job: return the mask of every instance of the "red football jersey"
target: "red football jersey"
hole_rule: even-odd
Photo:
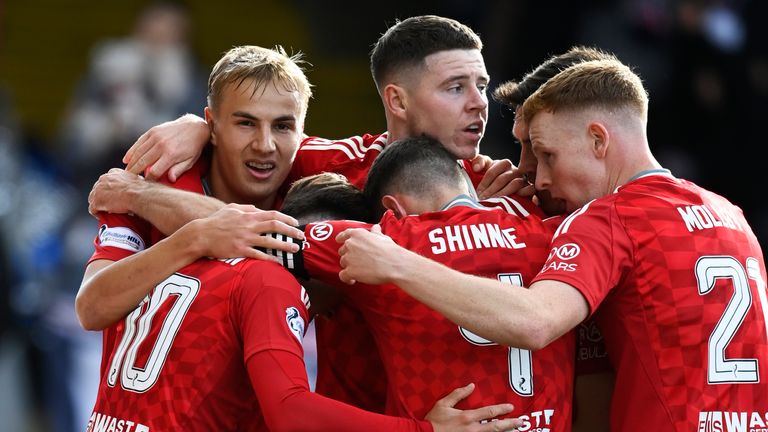
[[[385,400],[386,379],[380,372],[383,366],[369,329],[360,323],[364,321],[360,312],[343,302],[338,307],[332,319],[316,319],[316,336],[318,340],[318,371],[316,388],[317,392],[371,411],[383,412]],[[338,140],[332,140],[316,137],[308,137],[301,142],[287,184],[300,178],[324,172],[334,172],[344,175],[349,182],[362,189],[373,161],[387,144],[388,133],[366,134]],[[506,207],[512,212],[530,213],[542,216],[541,210],[528,199],[496,199],[497,205]],[[473,186],[478,186],[485,172],[475,173],[467,160],[460,162]]]
[[[138,217],[129,215],[108,213],[99,213],[99,220],[100,228],[97,236],[94,240],[94,252],[88,262],[100,259],[105,259],[117,261],[147,248],[161,240],[166,236],[146,221]],[[179,177],[175,183],[170,183],[165,176],[159,182],[179,189],[204,194],[205,190],[201,179],[207,173],[209,162],[207,158],[202,157],[192,168]]]
[[[362,311],[382,355],[390,384],[387,405],[388,414],[422,418],[437,400],[455,388],[474,382],[478,390],[457,406],[464,409],[510,401],[525,422],[523,430],[570,431],[575,333],[569,333],[536,353],[497,345],[459,327],[393,285],[386,286],[344,285],[338,281],[339,264],[336,234],[349,227],[369,227],[369,225],[348,221],[330,221],[306,226],[307,240],[301,253],[294,257],[284,256],[283,263],[290,269],[339,286],[351,303]],[[525,284],[539,271],[547,255],[552,231],[538,218],[523,219],[500,210],[480,207],[467,197],[461,197],[444,211],[397,219],[389,211],[381,220],[382,229],[402,246],[461,271],[520,285]]]
[[[649,173],[618,188],[615,193],[588,203],[565,220],[556,233],[547,263],[536,280],[552,279],[568,283],[581,291],[601,326],[610,358],[617,372],[611,415],[612,430],[715,431],[763,431],[768,421],[768,339],[766,328],[766,271],[762,252],[740,209],[718,195],[662,172]]]
[[[318,317],[315,321],[315,331],[317,342],[317,374],[315,390],[320,394],[374,412],[385,412],[387,380],[381,372],[383,367],[380,355],[369,330],[366,325],[359,325],[365,321],[358,310],[343,302],[338,305],[331,318]],[[289,183],[304,177],[325,172],[335,172],[343,175],[353,184],[362,189],[373,161],[383,149],[387,142],[387,132],[375,135],[367,134],[339,140],[329,140],[317,137],[308,137],[301,143],[288,178]]]
[[[237,259],[223,261],[202,259],[182,269],[158,285],[128,317],[104,331],[114,333],[113,343],[104,347],[107,369],[103,371],[96,403],[87,430],[129,430],[133,432],[171,430],[266,430],[245,364],[250,357],[263,350],[278,350],[290,352],[301,358],[303,354],[301,343],[307,319],[307,297],[293,277],[274,263],[253,260]]]

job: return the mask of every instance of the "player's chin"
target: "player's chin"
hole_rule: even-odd
[[[457,143],[454,147],[452,152],[458,159],[471,160],[479,154],[479,140],[475,142],[471,142]]]

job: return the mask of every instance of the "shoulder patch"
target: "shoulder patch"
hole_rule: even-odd
[[[286,322],[289,329],[297,339],[301,345],[304,336],[305,330],[305,324],[303,319],[299,311],[296,307],[287,307],[285,313],[286,311]]]
[[[135,252],[139,252],[145,250],[145,242],[137,233],[130,229],[125,227],[109,227],[105,224],[99,228],[99,244],[103,247],[115,247]]]
[[[333,228],[330,224],[323,222],[313,225],[309,233],[311,238],[317,241],[323,241],[329,238],[333,232]]]

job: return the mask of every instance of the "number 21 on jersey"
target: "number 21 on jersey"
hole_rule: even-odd
[[[718,279],[731,279],[733,294],[709,338],[708,347],[708,384],[742,384],[759,382],[758,359],[727,359],[725,355],[726,349],[740,328],[752,307],[753,298],[749,283],[750,278],[756,283],[758,297],[763,314],[762,319],[768,335],[768,299],[766,299],[766,280],[761,274],[758,260],[749,256],[746,261],[746,269],[736,258],[729,256],[705,256],[698,259],[695,269],[699,295],[705,296],[711,293]]]
[[[518,395],[526,397],[534,395],[533,382],[532,359],[532,354],[530,350],[508,347],[509,382],[510,386]],[[485,346],[498,345],[498,344],[477,335],[466,329],[459,327],[459,330],[464,339],[474,345]],[[497,275],[498,280],[503,283],[524,286],[521,273],[502,273]]]

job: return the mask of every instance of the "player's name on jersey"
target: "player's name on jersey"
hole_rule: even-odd
[[[677,209],[686,225],[689,232],[696,230],[702,230],[723,227],[738,230],[744,232],[748,232],[749,228],[742,225],[743,218],[733,213],[730,209],[710,204],[698,205],[679,207]]]
[[[517,249],[526,247],[525,243],[519,241],[514,233],[515,228],[501,228],[498,224],[482,223],[483,224],[451,225],[432,229],[427,235],[432,246],[432,254],[439,255],[449,251],[453,252],[485,248],[494,248]]]
[[[94,411],[91,416],[87,425],[86,432],[103,432],[112,431],[119,432],[149,432],[150,428],[140,423],[129,420],[121,419],[108,415],[100,413]]]
[[[768,413],[752,412],[707,411],[699,413],[699,420],[697,432],[768,432]]]

